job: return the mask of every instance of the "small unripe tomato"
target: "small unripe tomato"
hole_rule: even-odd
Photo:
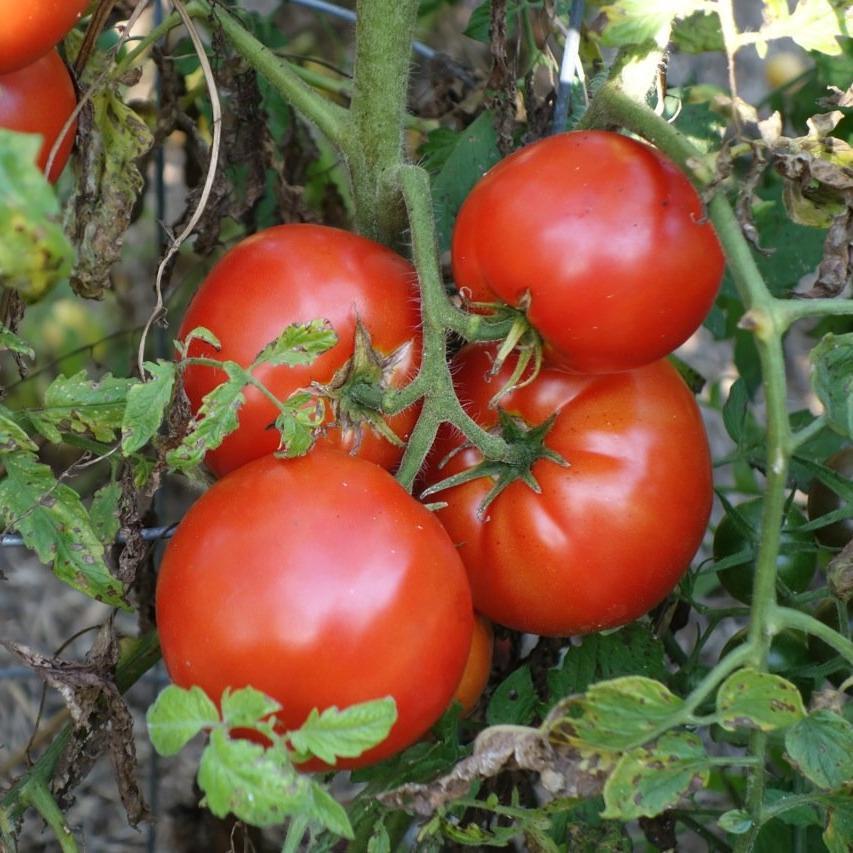
[[[800,77],[809,67],[807,60],[801,53],[792,51],[780,51],[768,57],[765,63],[765,77],[769,86],[773,89],[781,88]],[[793,93],[802,87],[802,82],[789,89]]]
[[[67,68],[56,50],[52,51],[25,68],[0,76],[0,128],[26,133],[41,135],[43,142],[37,161],[39,168],[45,170],[52,147],[75,108],[77,103],[75,88]],[[76,129],[76,121],[64,136],[59,148],[48,177],[51,182],[56,182],[68,159],[73,146]]]
[[[816,557],[811,534],[797,529],[806,523],[806,519],[796,507],[791,506],[785,519],[777,561],[778,577],[787,588],[795,593],[804,592],[809,586],[816,568]],[[760,498],[737,505],[735,509],[749,527],[750,531],[743,530],[731,515],[727,515],[720,523],[714,536],[713,549],[714,560],[719,561],[750,548],[757,554],[763,504]],[[732,597],[746,604],[751,603],[756,564],[754,557],[717,573],[721,584]]]
[[[483,616],[477,614],[472,637],[471,646],[463,675],[454,695],[454,701],[458,701],[462,706],[463,716],[467,716],[473,711],[488,683],[494,651],[494,633],[490,622]]]
[[[847,506],[848,502],[834,491],[816,478],[809,491],[807,509],[809,519],[814,520]],[[853,517],[847,518],[817,529],[814,534],[824,546],[842,548],[853,538]],[[853,447],[847,447],[828,458],[824,464],[844,479],[853,480]]]

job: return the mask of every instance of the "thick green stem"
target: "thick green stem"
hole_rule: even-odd
[[[776,607],[772,614],[774,633],[777,633],[785,628],[790,628],[808,633],[823,641],[853,664],[853,642],[812,616],[797,610],[781,607]]]
[[[388,245],[399,246],[405,221],[405,213],[397,179],[397,169],[403,161],[403,129],[406,110],[411,49],[418,9],[418,0],[360,0],[357,4],[356,53],[346,153],[349,157],[355,204],[355,225],[359,232]]]

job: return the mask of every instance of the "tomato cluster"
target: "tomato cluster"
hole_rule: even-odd
[[[82,16],[89,0],[40,0],[36,3],[16,0],[0,0],[0,119],[0,128],[42,136],[42,145],[37,160],[38,168],[45,169],[52,149],[74,111],[77,101],[75,86],[65,65],[55,47]],[[72,123],[62,138],[48,176],[51,183],[57,180],[69,157],[76,131],[76,123]]]
[[[166,551],[157,592],[158,621],[166,666],[179,685],[199,684],[217,700],[225,688],[251,684],[281,701],[283,726],[298,726],[310,710],[392,695],[399,717],[388,740],[345,766],[358,766],[391,754],[420,737],[455,697],[469,713],[488,682],[493,642],[489,620],[518,631],[564,636],[616,627],[640,616],[671,592],[687,568],[706,530],[712,496],[710,453],[698,407],[677,371],[661,358],[695,331],[716,295],[723,259],[698,197],[684,176],[654,150],[617,134],[595,132],[560,135],[520,150],[486,175],[460,210],[451,253],[457,284],[477,305],[504,300],[504,311],[522,310],[543,344],[544,363],[537,376],[515,383],[516,355],[496,363],[496,345],[470,345],[457,354],[452,365],[457,394],[471,418],[520,449],[515,466],[494,467],[450,428],[442,428],[421,477],[445,505],[432,515],[389,476],[418,418],[417,408],[379,422],[345,406],[354,382],[367,380],[381,390],[404,386],[417,374],[422,354],[416,272],[405,259],[362,237],[318,225],[273,227],[243,241],[222,258],[196,293],[180,329],[182,338],[201,325],[213,332],[221,347],[193,338],[183,379],[194,412],[224,376],[216,367],[190,362],[200,356],[251,365],[259,352],[288,325],[324,317],[336,331],[338,343],[307,367],[263,366],[255,374],[278,399],[309,387],[331,399],[325,431],[307,457],[277,460],[276,409],[264,395],[249,387],[236,430],[206,458],[209,468],[221,478],[192,508]],[[446,487],[439,481],[483,462],[482,476]],[[367,363],[375,372],[355,376]]]

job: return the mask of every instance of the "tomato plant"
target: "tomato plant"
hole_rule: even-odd
[[[55,49],[20,70],[0,75],[0,127],[24,133],[40,134],[44,139],[38,158],[38,167],[45,169],[51,149],[77,104],[75,88],[65,64]],[[49,180],[56,181],[64,168],[73,146],[76,129],[76,122],[63,138],[49,175]],[[0,46],[0,57],[4,53]]]
[[[39,0],[35,2],[18,2],[14,0],[0,0],[0,75],[19,70],[32,63],[49,52],[72,28],[81,17],[89,4],[89,0]],[[50,89],[45,89],[42,94],[49,93]]]
[[[586,131],[552,136],[517,151],[493,168],[473,189],[460,210],[453,235],[452,256],[455,282],[475,302],[502,301],[525,308],[529,321],[541,335],[551,358],[580,372],[612,372],[646,364],[668,355],[697,329],[712,306],[723,273],[723,256],[713,228],[704,218],[701,200],[685,175],[654,148],[616,133]]]
[[[839,613],[838,603],[835,599],[829,598],[820,602],[814,612],[814,616],[824,624],[836,631],[840,630]],[[820,663],[825,663],[838,657],[837,653],[823,641],[811,635],[808,639],[808,647],[812,659]],[[829,675],[829,681],[838,686],[850,676],[850,667],[846,666]],[[853,612],[848,602],[846,608],[849,623],[845,626],[846,636],[853,634]]]
[[[416,276],[410,264],[387,248],[361,237],[333,228],[311,225],[289,225],[272,228],[244,240],[225,255],[206,278],[188,308],[179,333],[181,337],[200,325],[212,331],[221,343],[220,351],[201,341],[192,342],[190,356],[214,355],[221,360],[232,360],[246,368],[264,347],[289,324],[323,318],[331,323],[339,342],[309,367],[265,366],[256,375],[280,400],[313,383],[328,384],[353,356],[357,319],[365,327],[377,352],[388,361],[382,382],[392,387],[407,383],[418,367],[420,356],[419,314],[415,294]],[[220,476],[253,459],[277,450],[280,437],[271,427],[278,411],[256,388],[249,388],[239,414],[240,428],[206,456],[208,466]],[[403,451],[364,423],[357,429],[331,427],[320,443],[358,452],[363,457],[391,469]],[[185,372],[185,388],[195,411],[204,398],[225,376],[216,368],[194,365]],[[417,407],[387,419],[390,428],[404,441],[416,419]]]
[[[462,705],[462,713],[467,716],[474,710],[480,698],[488,683],[492,663],[494,648],[494,633],[490,622],[482,616],[478,614],[475,620],[470,650],[462,678],[457,688],[453,698]]]
[[[808,521],[793,504],[786,515],[777,562],[777,577],[791,593],[799,593],[807,590],[816,571],[816,553],[811,533],[797,530]],[[713,551],[715,560],[720,561],[746,550],[757,552],[763,504],[760,498],[741,503],[733,509],[738,515],[727,514],[718,525],[714,538]],[[755,570],[754,556],[719,572],[718,576],[722,585],[731,596],[747,604],[751,601]]]
[[[671,364],[660,362],[630,372],[601,376],[579,376],[546,366],[534,381],[501,399],[504,410],[534,426],[557,414],[544,442],[562,456],[568,468],[542,458],[531,470],[542,491],[538,494],[522,481],[513,482],[490,504],[483,520],[477,512],[493,483],[485,477],[439,492],[437,497],[448,505],[438,511],[468,570],[476,609],[498,623],[521,631],[558,636],[584,633],[625,624],[657,604],[680,580],[702,539],[712,501],[711,472],[707,440],[699,411],[689,391]],[[457,356],[454,366],[457,391],[475,420],[489,429],[497,423],[497,414],[488,401],[510,372],[511,359],[491,382],[488,378],[494,348],[471,346]],[[432,483],[478,462],[477,449],[462,449],[458,434],[446,429],[439,436],[427,480]],[[441,469],[435,463],[451,451],[458,451]]]
[[[313,708],[341,707],[390,695],[396,700],[398,719],[387,740],[351,763],[356,767],[391,755],[419,738],[445,710],[461,678],[471,642],[473,615],[465,572],[449,539],[436,520],[378,466],[337,451],[319,450],[297,460],[259,459],[222,479],[193,504],[164,554],[157,587],[157,618],[164,658],[172,680],[182,686],[198,685],[217,702],[226,687],[252,686],[279,700],[285,709],[278,715],[287,729],[299,727]],[[295,503],[289,496],[311,494],[311,500]]]
[[[813,521],[823,516],[849,506],[849,502],[816,478],[809,491],[807,509],[809,518]],[[817,529],[814,534],[823,545],[839,548],[845,546],[853,537],[853,517],[848,517]],[[847,481],[853,480],[853,447],[847,447],[832,455],[824,464]]]

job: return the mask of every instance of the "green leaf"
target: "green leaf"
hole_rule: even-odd
[[[763,731],[769,731],[791,725],[806,716],[802,698],[795,685],[779,676],[761,672],[752,668],[745,668],[734,673],[723,682],[717,696],[717,707],[720,718],[720,725],[729,730],[740,728],[754,728]]]
[[[0,324],[0,351],[5,350],[17,353],[31,359],[35,359],[35,352],[29,344],[9,329],[4,325]]]
[[[488,44],[490,39],[491,9],[492,5],[491,0],[484,0],[471,13],[464,35],[475,40]],[[513,25],[520,10],[528,4],[522,0],[509,0],[506,4],[506,14],[509,31]]]
[[[602,8],[607,17],[607,24],[602,34],[602,42],[609,46],[618,47],[635,44],[642,44],[651,40],[656,40],[660,32],[674,19],[688,16],[701,7],[699,0],[619,0]]]
[[[120,529],[119,507],[122,491],[119,482],[110,482],[97,490],[93,497],[90,509],[90,516],[93,529],[100,542],[106,545],[114,542]]]
[[[284,404],[276,419],[275,426],[281,436],[281,450],[277,455],[289,458],[303,455],[311,449],[317,430],[324,424],[326,417],[325,403],[322,398],[309,392],[299,391],[293,393]]]
[[[853,333],[834,335],[826,334],[811,353],[813,371],[812,382],[815,392],[824,406],[829,424],[835,431],[849,439],[853,439]]]
[[[355,757],[385,740],[397,718],[396,704],[393,698],[387,697],[354,705],[340,711],[335,707],[327,708],[321,713],[314,709],[300,728],[290,733],[289,738],[294,749],[301,754],[315,756],[332,766],[338,757]]]
[[[12,412],[4,406],[0,405],[0,453],[6,453],[21,450],[37,451],[38,447],[30,438],[26,431],[18,425]]]
[[[625,820],[655,816],[674,805],[694,787],[705,787],[708,779],[708,758],[698,736],[685,732],[671,732],[662,736],[654,746],[633,749],[621,758],[605,783],[604,792],[605,807],[602,817]]]
[[[71,277],[71,286],[77,294],[90,298],[100,298],[109,287],[112,266],[120,259],[125,234],[130,224],[133,210],[144,183],[138,163],[153,145],[153,135],[144,119],[122,101],[120,84],[103,85],[102,78],[92,91],[93,125],[87,133],[87,144],[78,155],[78,163],[82,174],[67,205],[66,229],[78,248],[78,258]],[[88,66],[84,86],[97,75],[100,62],[96,61]]]
[[[616,751],[630,747],[648,738],[660,725],[664,724],[683,707],[683,701],[672,693],[660,682],[640,676],[628,676],[594,684],[575,704],[581,716],[566,719],[561,723],[573,736],[573,740],[580,746],[611,751]]]
[[[391,842],[386,828],[384,822],[380,821],[376,825],[372,834],[368,842],[367,853],[391,853]]]
[[[223,720],[229,727],[252,727],[257,723],[280,710],[282,706],[275,700],[261,692],[251,687],[245,687],[233,691],[227,688],[221,698],[221,712]]]
[[[550,704],[566,696],[585,691],[593,682],[631,674],[662,680],[666,677],[663,648],[648,624],[636,622],[608,634],[590,634],[579,639],[579,644],[568,648],[559,665],[547,672]]]
[[[258,827],[273,826],[284,822],[287,817],[302,815],[313,806],[313,796],[308,783],[277,750],[266,750],[261,746],[246,740],[229,738],[222,730],[214,729],[200,760],[197,782],[205,795],[204,803],[216,817],[224,817],[229,813]]]
[[[214,703],[201,688],[196,686],[186,689],[170,684],[158,696],[147,712],[146,719],[150,739],[156,751],[161,755],[167,756],[176,754],[191,740],[206,728],[216,726],[220,721],[220,715]]]
[[[851,853],[850,840],[853,836],[853,799],[849,795],[833,797],[828,804],[828,815],[829,819],[823,836],[823,840],[830,853]]]
[[[55,193],[36,165],[37,156],[42,144],[40,137],[0,129],[0,265],[0,282],[4,287],[16,290],[27,301],[36,301],[57,283],[68,277],[74,258],[74,250],[57,221],[60,209]],[[2,346],[29,355],[30,349],[3,326]]]
[[[725,47],[718,14],[701,11],[697,11],[675,24],[671,36],[671,40],[681,52],[691,53],[712,52],[723,52]]]
[[[322,787],[318,783],[311,781],[311,790],[313,801],[312,806],[308,812],[310,818],[332,832],[345,838],[353,838],[352,828],[346,810]]]
[[[853,725],[842,717],[828,710],[819,710],[807,716],[788,729],[785,736],[786,753],[791,763],[808,779],[819,788],[833,790],[853,780]]]
[[[853,12],[834,6],[830,0],[799,0],[793,11],[789,12],[787,3],[773,2],[765,6],[765,25],[759,30],[765,41],[789,37],[806,50],[832,55],[841,53],[841,46],[838,41],[838,36],[849,35],[853,24]]]
[[[501,158],[497,145],[497,138],[490,113],[484,111],[458,138],[455,146],[448,156],[441,170],[432,182],[432,192],[436,215],[436,227],[441,251],[449,249],[453,226],[460,206],[473,187],[491,166],[495,165]]]
[[[265,347],[256,358],[250,369],[253,370],[262,365],[281,366],[310,365],[317,357],[337,344],[338,338],[329,321],[319,319],[306,324],[293,324],[287,327],[278,338]]]
[[[238,412],[244,401],[243,389],[247,383],[247,373],[235,362],[226,361],[221,363],[221,369],[227,374],[227,379],[216,387],[203,398],[202,404],[193,421],[192,427],[179,446],[167,454],[167,463],[174,469],[181,470],[199,465],[207,452],[219,446],[227,435],[236,430],[238,426]]]
[[[523,665],[507,677],[495,690],[489,702],[486,714],[486,720],[489,725],[507,724],[526,725],[533,721],[539,702],[533,683],[529,665]]]
[[[93,528],[90,518],[77,492],[57,480],[48,466],[40,463],[33,453],[20,451],[2,456],[7,475],[0,483],[0,513],[6,526],[18,530],[26,546],[34,550],[43,563],[53,563],[53,571],[58,579],[94,599],[126,609],[122,584],[110,574],[104,560],[104,548]]]
[[[175,342],[180,344],[186,349],[192,341],[197,340],[208,344],[218,351],[221,350],[221,343],[217,336],[211,331],[205,327],[200,326],[193,329],[185,335],[181,342]]]
[[[65,429],[78,433],[91,433],[98,441],[107,442],[113,441],[121,428],[129,388],[134,384],[135,380],[115,377],[108,373],[99,380],[92,380],[84,369],[70,377],[58,376],[45,391],[43,408],[37,412],[28,413],[33,425],[45,438],[55,443],[61,440],[60,430]]]
[[[736,835],[746,834],[753,826],[753,821],[749,813],[745,810],[741,809],[731,810],[721,815],[718,822],[721,829],[729,833]]]
[[[176,365],[169,361],[159,360],[155,362],[145,362],[144,367],[146,372],[152,378],[131,386],[128,391],[126,408],[122,419],[122,453],[127,456],[141,449],[155,436],[160,427],[167,407],[171,399],[176,375]]]
[[[823,826],[823,823],[814,805],[797,803],[797,796],[788,791],[769,788],[765,792],[765,802],[767,806],[773,807],[775,816],[782,822],[790,826]],[[791,801],[790,807],[786,807],[786,800]]]

